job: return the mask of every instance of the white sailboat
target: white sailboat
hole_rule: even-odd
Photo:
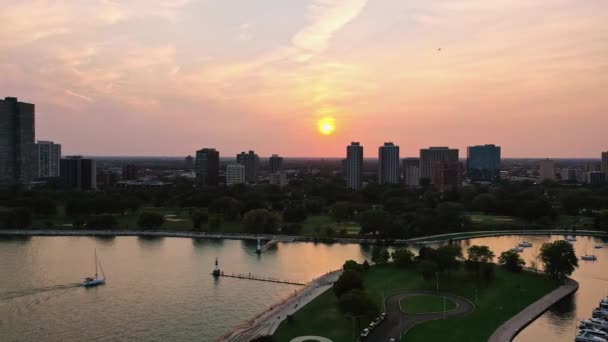
[[[88,287],[95,286],[103,284],[105,284],[105,275],[103,269],[99,260],[96,254],[96,249],[94,253],[95,255],[95,273],[94,277],[86,277],[83,281],[82,285]],[[100,278],[98,275],[98,265],[101,272],[102,277]]]

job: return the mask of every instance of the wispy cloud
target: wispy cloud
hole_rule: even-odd
[[[334,34],[344,27],[347,24],[360,15],[368,0],[314,0],[309,8],[310,22],[305,28],[301,30],[293,37],[291,41],[296,50],[295,60],[303,62],[307,61],[316,55],[326,50]]]

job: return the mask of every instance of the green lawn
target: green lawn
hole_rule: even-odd
[[[448,311],[456,309],[456,303],[449,299],[440,296],[430,295],[421,295],[417,296],[407,297],[400,300],[400,307],[403,312],[410,314],[415,314]]]
[[[306,236],[315,236],[324,235],[326,227],[330,227],[335,230],[338,234],[340,230],[345,229],[349,235],[353,235],[354,236],[358,234],[360,230],[360,226],[358,224],[350,222],[346,222],[338,224],[334,221],[329,216],[325,215],[309,215],[305,221],[301,223],[302,228],[301,235]]]
[[[530,304],[556,287],[552,281],[531,273],[512,274],[497,268],[494,280],[487,286],[479,286],[473,277],[461,270],[440,279],[440,289],[460,295],[476,303],[477,309],[468,316],[453,318],[443,321],[432,321],[415,326],[407,335],[407,341],[480,341],[485,341],[498,326]],[[347,342],[353,340],[353,322],[336,309],[336,299],[333,291],[329,290],[296,313],[291,321],[284,321],[275,334],[277,341],[288,341],[295,337],[307,335],[325,336],[335,342]],[[364,285],[370,296],[382,310],[383,297],[407,290],[434,290],[435,281],[425,282],[420,275],[413,271],[400,270],[390,266],[374,266],[364,274]],[[371,317],[360,319],[356,329],[357,333],[370,322]],[[475,295],[477,287],[477,299]]]

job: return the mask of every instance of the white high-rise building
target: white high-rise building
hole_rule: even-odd
[[[54,178],[60,176],[61,144],[56,144],[51,141],[38,141],[35,150],[37,155],[38,167],[38,178]]]
[[[226,179],[226,185],[228,186],[236,184],[241,184],[245,183],[245,166],[240,164],[228,164],[226,167],[226,171],[225,175]]]
[[[347,156],[346,160],[347,176],[347,185],[350,189],[357,190],[361,189],[362,185],[363,159],[363,146],[361,146],[359,142],[352,142],[351,145],[347,146]]]
[[[420,172],[420,158],[405,158],[402,165],[405,184],[412,187],[418,187],[420,184],[421,173]]]
[[[399,146],[394,145],[392,142],[387,142],[383,144],[385,145],[379,147],[378,176],[378,180],[380,184],[398,184],[400,179],[399,164]]]
[[[539,174],[539,181],[551,180],[555,180],[556,179],[555,172],[555,164],[554,160],[546,159],[540,161]]]

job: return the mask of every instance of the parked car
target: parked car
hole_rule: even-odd
[[[367,337],[369,335],[370,331],[370,329],[366,328],[365,328],[360,335],[362,336],[360,337]]]

